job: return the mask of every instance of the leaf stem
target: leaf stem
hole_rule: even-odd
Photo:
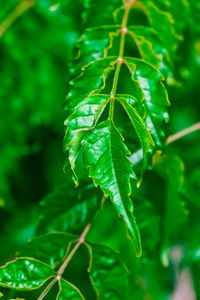
[[[14,10],[0,25],[0,38],[4,35],[7,29],[13,24],[15,20],[19,17],[26,11],[35,5],[35,1],[33,0],[28,0],[20,3]]]
[[[41,294],[38,299],[39,300],[45,299],[44,298],[51,289],[55,284],[57,281],[58,280],[56,276],[48,285],[45,289]]]
[[[127,32],[127,27],[126,29],[128,17],[130,9],[133,3],[133,1],[129,1],[125,6],[125,9],[122,21],[121,34],[120,42],[120,46],[118,58],[116,64],[115,72],[113,82],[111,93],[110,108],[109,112],[112,120],[113,117],[114,109],[114,101],[118,83],[121,66],[123,62],[124,49],[125,43],[125,36]]]
[[[84,243],[85,239],[86,236],[91,226],[91,224],[88,224],[83,231],[79,238],[77,242],[69,254],[66,258],[61,266],[57,272],[57,276],[52,280],[42,293],[37,300],[41,300],[44,299],[44,298],[54,285],[57,281],[59,281],[67,266],[74,255],[82,243]]]
[[[88,224],[85,228],[78,240],[74,247],[66,258],[65,260],[59,269],[57,273],[60,277],[62,275],[66,268],[68,264],[78,249],[83,242],[84,244],[85,238],[91,226],[91,224]]]
[[[174,134],[174,135],[169,136],[166,141],[166,144],[169,144],[189,134],[198,130],[200,130],[200,122],[199,122],[195,124]]]

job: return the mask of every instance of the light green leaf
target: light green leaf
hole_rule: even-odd
[[[41,261],[49,265],[54,269],[61,263],[63,259],[67,254],[69,248],[72,242],[74,242],[77,238],[77,236],[64,233],[54,232],[56,233],[49,233],[39,236],[35,237],[28,242],[17,254],[18,256],[25,257],[31,257]]]
[[[66,299],[73,300],[83,300],[85,299],[81,293],[74,285],[63,279],[62,278],[59,282],[59,286],[60,290],[58,295],[56,299],[59,300],[68,300]]]
[[[41,201],[40,206],[40,216],[41,220],[37,232],[40,233],[56,231],[75,233],[80,233],[84,228],[87,223],[91,222],[96,212],[100,208],[100,204],[101,195],[93,188],[89,187],[84,189],[80,188],[77,190],[71,185],[66,184],[57,188],[54,193],[50,194]]]
[[[51,276],[56,276],[56,272],[52,269],[46,264],[35,259],[31,258],[17,258],[17,259],[8,263],[4,266],[0,267],[0,286],[23,290],[32,289],[36,289],[43,285]]]
[[[128,271],[124,265],[123,265],[121,260],[119,254],[109,247],[97,244],[90,244],[86,246],[88,246],[91,254],[91,258],[89,270],[91,279],[94,286],[96,290],[99,300],[103,300],[110,299],[117,300],[126,299],[127,290],[128,284]]]
[[[116,128],[112,120],[109,120],[102,123],[93,129],[88,136],[83,139],[85,166],[89,169],[89,175],[93,180],[96,185],[100,185],[106,196],[110,196],[112,202],[118,214],[122,217],[128,228],[135,245],[137,256],[141,255],[141,250],[140,235],[133,213],[133,206],[129,197],[131,193],[130,178],[136,178],[131,168],[131,162],[127,159],[127,155],[130,154],[127,148],[123,142],[123,140],[119,132]]]

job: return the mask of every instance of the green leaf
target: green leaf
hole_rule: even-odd
[[[49,265],[54,269],[61,263],[63,259],[67,254],[69,248],[72,242],[74,242],[77,238],[76,236],[64,233],[60,233],[56,232],[57,233],[47,233],[47,234],[35,237],[28,242],[17,254],[18,256],[25,257],[32,257],[45,263]]]
[[[142,0],[142,6],[152,28],[157,32],[159,36],[162,40],[165,47],[168,51],[170,55],[170,58],[174,59],[174,54],[177,49],[178,40],[181,38],[176,32],[174,24],[175,24],[175,22],[172,15],[167,11],[166,10],[165,2],[164,1],[160,1],[155,4],[153,1],[146,0]]]
[[[181,195],[181,189],[183,185],[184,179],[184,167],[183,163],[180,158],[174,155],[162,155],[156,154],[153,158],[153,162],[154,168],[159,174],[166,182],[166,194],[165,205],[164,228],[164,242],[166,247],[177,238],[178,234],[179,235],[184,222],[186,222],[188,213],[185,207],[185,203]]]
[[[62,279],[60,280],[59,281],[59,286],[60,290],[58,295],[56,299],[59,300],[68,300],[66,299],[73,300],[83,300],[85,299],[81,293],[74,285],[63,279]]]
[[[97,8],[97,1],[91,0],[86,0],[85,2],[85,6],[86,8],[84,14],[84,21],[85,27],[94,27],[104,25],[111,25],[115,24],[116,18],[116,14],[119,9],[119,8],[123,6],[123,4],[122,0],[113,0],[108,3],[107,1],[102,1],[98,2],[98,11]]]
[[[79,50],[79,54],[78,58],[74,59],[73,66],[70,71],[74,75],[72,76],[78,75],[79,72],[80,74],[80,66],[85,66],[89,63],[93,61],[107,56],[108,51],[112,48],[113,38],[114,40],[117,36],[118,43],[119,41],[119,34],[120,28],[119,24],[114,26],[102,26],[91,28],[87,28],[77,43],[76,46]]]
[[[152,251],[151,252],[155,251],[156,244],[157,245],[160,238],[160,219],[154,208],[151,203],[151,202],[144,198],[135,196],[134,201],[134,210],[135,214],[137,217],[137,223],[140,230],[141,237],[143,250],[143,255],[148,254],[148,251]]]
[[[130,34],[136,42],[137,45],[141,56],[143,59],[151,64],[156,68],[160,70],[164,77],[168,77],[172,72],[172,66],[170,62],[168,52],[166,48],[165,48],[156,31],[155,32],[152,28],[141,26],[131,26],[129,27],[128,28],[128,34]]]
[[[193,203],[196,207],[200,207],[199,194],[200,196],[200,180],[199,182],[200,174],[200,168],[198,167],[199,168],[195,168],[188,177],[184,184],[185,193],[184,193],[188,200],[189,201]]]
[[[148,153],[152,148],[154,145],[151,135],[147,129],[145,124],[142,119],[138,113],[135,108],[134,108],[128,103],[126,98],[122,97],[116,99],[121,103],[128,115],[135,129],[140,140],[140,142],[142,146],[144,155]]]
[[[65,147],[64,145],[65,150],[69,150],[69,160],[73,171],[75,170],[76,164],[76,160],[80,152],[81,146],[81,142],[84,137],[86,133],[98,120],[103,112],[110,97],[109,95],[94,95],[88,98],[87,98],[78,104],[74,113],[70,115],[68,119],[64,122],[67,127],[67,130],[64,141]],[[77,182],[78,184],[78,179]]]
[[[96,212],[100,207],[100,199],[101,195],[98,194],[98,192],[90,187],[83,189],[79,188],[79,191],[72,186],[67,184],[57,188],[54,193],[50,194],[41,201],[40,206],[40,216],[41,220],[37,232],[40,233],[58,231],[74,233],[80,233],[84,228],[87,223],[91,222]]]
[[[96,60],[83,67],[81,70],[82,70],[81,74],[77,77],[69,82],[69,83],[71,87],[67,97],[66,104],[66,108],[68,111],[68,106],[72,108],[75,108],[78,104],[89,96],[104,88],[105,84],[105,80],[109,74],[114,68],[113,66],[115,62],[116,58],[117,57],[110,57],[108,58],[104,58]]]
[[[36,289],[43,285],[51,276],[56,276],[56,272],[52,269],[46,264],[35,259],[29,258],[17,258],[17,259],[8,263],[4,266],[0,267],[0,286],[23,290],[30,289]]]
[[[168,116],[167,107],[169,106],[169,102],[166,89],[161,81],[163,78],[158,70],[154,68],[146,62],[141,60],[128,57],[125,57],[124,60],[132,76],[133,83],[134,89],[135,87],[134,95],[138,100],[145,108],[146,114],[145,122],[148,129],[152,135],[157,146],[161,146],[164,138],[163,124],[163,121],[168,121]]]
[[[119,254],[110,248],[102,245],[96,244],[90,244],[86,246],[88,246],[91,254],[91,258],[89,270],[91,279],[94,286],[96,290],[99,300],[103,300],[110,299],[117,300],[126,299],[127,288],[128,284],[128,271],[124,265],[123,265],[121,260]]]
[[[128,228],[136,248],[136,252],[138,256],[141,254],[141,248],[139,231],[133,214],[133,206],[129,196],[131,193],[130,178],[136,178],[131,168],[131,162],[126,158],[129,152],[123,142],[123,140],[120,134],[116,128],[112,120],[108,120],[95,127],[83,141],[85,166],[89,169],[89,175],[93,180],[96,185],[100,185],[106,196],[110,196],[112,202],[117,212],[124,220]]]

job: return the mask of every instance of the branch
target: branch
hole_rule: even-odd
[[[52,288],[55,284],[58,280],[59,281],[67,266],[74,255],[82,243],[84,243],[85,239],[86,236],[91,226],[91,224],[88,224],[85,228],[81,235],[80,236],[77,242],[69,254],[66,258],[61,266],[57,272],[57,276],[52,280],[44,290],[37,300],[42,300]]]
[[[180,131],[175,134],[168,137],[166,141],[166,143],[167,145],[187,135],[198,130],[200,130],[200,122],[197,123],[185,129]]]
[[[15,21],[18,17],[19,17],[26,11],[35,5],[35,1],[33,0],[28,0],[20,3],[15,9],[0,25],[0,38],[4,35],[6,31]]]
[[[189,134],[198,130],[200,130],[200,122],[197,123],[187,128],[180,131],[175,134],[168,137],[166,141],[166,145],[167,145]],[[143,160],[143,151],[144,150],[140,149],[139,150],[132,154],[129,158],[129,159],[132,163],[135,166]]]

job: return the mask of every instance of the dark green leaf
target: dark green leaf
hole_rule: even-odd
[[[187,219],[188,212],[185,207],[185,203],[181,196],[181,189],[183,185],[184,179],[184,166],[182,161],[177,156],[171,155],[163,155],[155,154],[153,160],[154,168],[159,174],[166,182],[166,191],[165,206],[164,229],[165,234],[164,239],[164,243],[166,243],[166,246],[175,239],[180,232],[182,226]]]
[[[111,299],[116,300],[126,299],[127,292],[128,278],[128,271],[122,263],[119,254],[110,248],[102,245],[93,244],[89,244],[88,246],[90,250],[91,254],[91,259],[90,266],[89,270],[91,278],[97,293],[99,300]]]
[[[79,191],[72,186],[67,184],[57,188],[54,193],[49,195],[41,201],[40,206],[41,204],[40,212],[41,220],[38,228],[38,232],[42,233],[47,232],[58,231],[74,233],[79,233],[84,228],[87,223],[91,222],[91,221],[100,205],[100,197],[101,197],[95,189],[90,188],[82,190],[80,187]]]
[[[38,236],[29,241],[18,253],[18,256],[25,257],[32,257],[41,261],[49,265],[54,269],[61,263],[63,259],[67,254],[69,248],[72,242],[74,242],[77,238],[78,237],[68,234],[55,232],[57,233],[49,233],[44,235]]]
[[[59,285],[60,289],[59,293],[57,297],[57,300],[68,300],[66,299],[73,300],[83,300],[85,299],[81,293],[74,285],[63,279],[62,278],[59,282]]]

